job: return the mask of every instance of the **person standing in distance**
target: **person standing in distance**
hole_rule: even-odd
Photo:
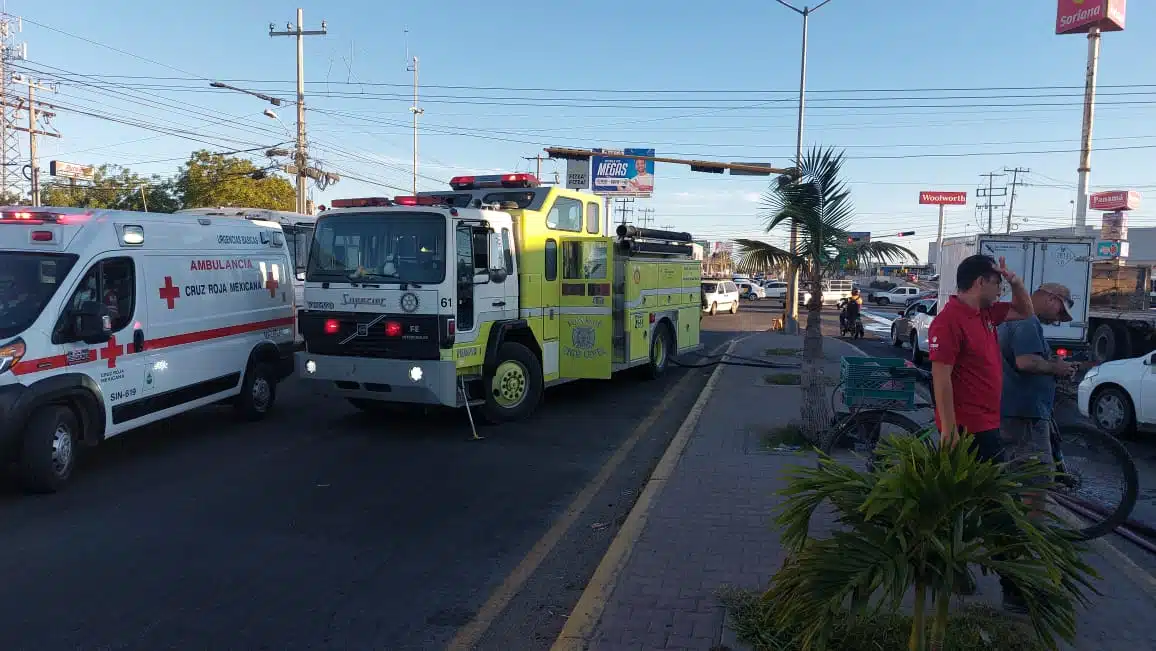
[[[936,422],[943,444],[953,444],[965,435],[981,459],[993,461],[1004,461],[1000,435],[1001,416],[1000,407],[1003,383],[1003,369],[996,328],[1006,321],[1018,321],[1035,315],[1032,300],[1021,280],[1007,268],[1003,257],[998,263],[989,255],[973,255],[960,262],[956,274],[957,294],[950,297],[946,305],[931,323],[928,334],[933,386],[936,402]],[[1005,281],[1011,286],[1012,302],[998,302]]]

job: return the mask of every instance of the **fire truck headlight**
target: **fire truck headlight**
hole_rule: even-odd
[[[317,367],[316,362],[312,360],[308,360],[305,364],[305,369],[307,373],[312,374],[316,373]]]
[[[416,383],[421,381],[423,377],[423,370],[417,366],[413,366],[409,371],[409,377],[412,381]]]

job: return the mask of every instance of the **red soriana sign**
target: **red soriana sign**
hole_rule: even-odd
[[[957,192],[953,191],[949,192],[939,191],[921,191],[919,195],[919,204],[946,205],[966,205],[967,192]]]
[[[1093,26],[1099,26],[1102,31],[1123,31],[1125,24],[1126,0],[1059,0],[1056,25],[1056,34],[1087,33]]]
[[[1132,210],[1139,208],[1140,198],[1140,193],[1132,190],[1121,190],[1096,193],[1089,196],[1089,209],[1108,212]]]

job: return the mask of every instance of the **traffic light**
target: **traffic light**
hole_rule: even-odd
[[[916,234],[914,230],[910,231],[906,231],[900,232],[896,236],[900,237],[908,236]]]

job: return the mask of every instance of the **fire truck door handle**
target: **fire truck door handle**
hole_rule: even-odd
[[[549,312],[549,316],[551,320],[553,320],[555,316],[555,309],[553,308],[551,308]]]
[[[507,304],[506,303],[505,301],[496,301],[492,303],[492,306],[499,307],[503,307]]]
[[[136,353],[143,352],[145,340],[143,330],[138,328],[134,331],[133,338],[133,352]]]

